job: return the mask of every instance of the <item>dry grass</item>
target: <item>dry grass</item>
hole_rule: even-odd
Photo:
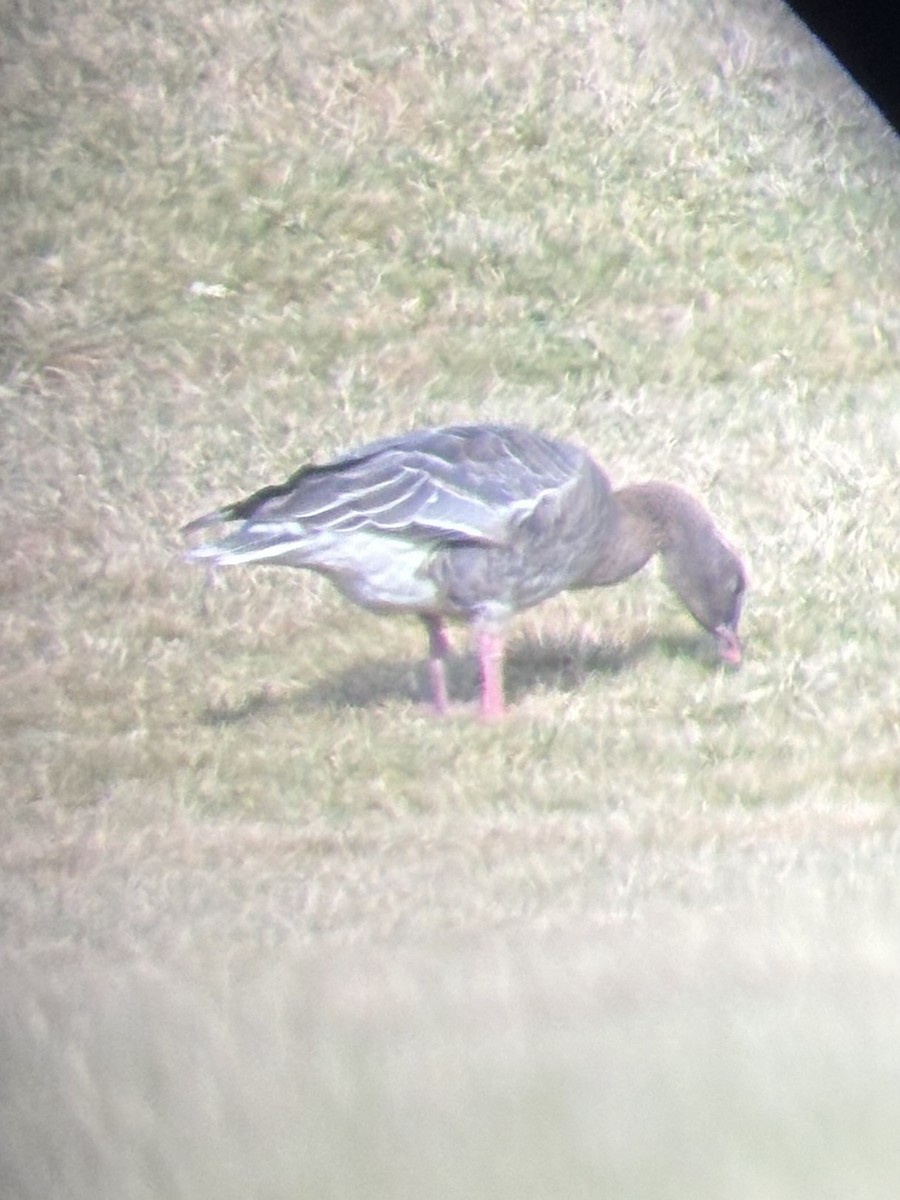
[[[774,2],[454,3],[219,5],[42,0],[4,8],[0,57],[2,236],[2,737],[0,1186],[10,1200],[240,1197],[749,1197],[896,1196],[900,1094],[898,815],[900,688],[888,649],[897,624],[898,142],[802,30]],[[508,673],[514,713],[496,730],[462,716],[437,724],[423,711],[422,631],[356,612],[315,580],[267,571],[226,574],[212,592],[178,560],[177,527],[191,515],[341,447],[415,424],[484,417],[522,420],[589,445],[618,480],[665,476],[704,494],[750,561],[746,669],[726,675],[652,574],[606,594],[560,598],[517,623]],[[455,691],[474,695],[473,665],[464,654],[453,665]]]

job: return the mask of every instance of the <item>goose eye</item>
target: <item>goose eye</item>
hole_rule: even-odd
[[[739,619],[742,608],[746,583],[742,576],[737,576],[733,582],[731,594],[731,605],[733,616],[735,622]]]

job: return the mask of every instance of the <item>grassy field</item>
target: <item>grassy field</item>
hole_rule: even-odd
[[[565,0],[201,3],[197,0],[14,0],[0,8],[2,665],[0,701],[0,1188],[5,1200],[615,1198],[627,1200],[895,1200],[900,1180],[900,683],[888,650],[898,626],[900,143],[807,33],[775,0]],[[510,718],[488,729],[466,712],[439,723],[426,713],[421,628],[360,613],[313,577],[272,570],[223,572],[213,589],[179,560],[181,523],[353,443],[420,424],[484,418],[523,421],[587,445],[618,481],[665,477],[703,495],[749,561],[745,669],[727,674],[652,570],[617,590],[555,600],[516,622],[509,655]],[[453,690],[474,698],[476,671],[460,631]]]

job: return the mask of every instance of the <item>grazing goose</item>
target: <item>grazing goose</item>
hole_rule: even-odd
[[[636,573],[657,552],[662,557],[668,582],[700,625],[713,634],[721,660],[736,667],[742,659],[737,630],[746,580],[741,561],[701,504],[673,484],[654,482],[612,489],[605,472],[582,449],[521,427],[479,423],[416,431],[369,444],[323,465],[305,465],[282,484],[269,486],[187,524],[184,534],[224,523],[235,523],[222,539],[188,550],[187,561],[219,565],[261,562],[311,569],[327,576],[351,601],[375,611],[419,614],[428,630],[433,704],[439,714],[447,710],[445,618],[467,621],[474,629],[481,670],[481,714],[486,720],[502,716],[504,629],[511,615],[565,590],[615,584]]]

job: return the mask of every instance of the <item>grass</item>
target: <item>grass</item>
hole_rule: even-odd
[[[2,629],[0,845],[0,1183],[10,1200],[234,1196],[754,1198],[897,1195],[900,691],[889,649],[897,622],[898,142],[806,32],[775,2],[467,3],[180,5],[46,0],[3,8],[0,83]],[[665,476],[704,496],[749,560],[746,665],[727,675],[652,572],[610,592],[560,598],[521,618],[512,633],[509,720],[486,729],[464,713],[438,724],[425,713],[422,630],[357,612],[316,579],[265,570],[225,573],[214,590],[179,561],[178,526],[201,511],[357,442],[418,424],[486,418],[521,420],[586,444],[620,481]],[[460,634],[453,691],[472,698],[475,670]]]

